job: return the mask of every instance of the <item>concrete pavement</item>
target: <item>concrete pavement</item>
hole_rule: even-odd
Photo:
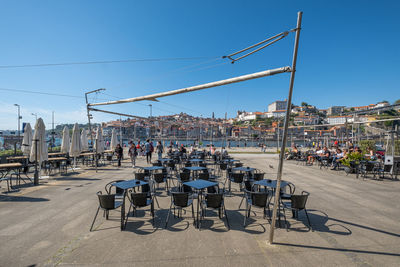
[[[18,192],[0,195],[0,266],[58,265],[145,266],[202,266],[206,265],[221,266],[362,266],[398,266],[400,262],[400,221],[398,196],[400,189],[400,182],[388,180],[381,181],[358,179],[354,176],[315,167],[297,165],[287,160],[284,167],[284,179],[294,183],[299,194],[303,189],[311,193],[307,206],[315,232],[307,231],[305,215],[301,213],[298,221],[289,217],[290,232],[283,228],[275,231],[275,245],[267,244],[270,223],[262,218],[262,212],[256,209],[257,217],[252,214],[247,227],[243,228],[243,209],[237,210],[241,199],[239,192],[227,197],[225,201],[231,227],[230,232],[216,214],[210,211],[201,231],[194,228],[190,210],[181,219],[171,218],[168,229],[163,229],[170,201],[161,184],[158,199],[161,208],[156,207],[156,227],[152,228],[150,212],[139,211],[136,217],[130,217],[125,232],[119,230],[119,212],[110,212],[110,220],[106,221],[101,215],[97,218],[94,232],[88,232],[98,204],[95,193],[100,190],[104,191],[104,184],[116,179],[133,179],[133,170],[126,161],[123,168],[106,167],[97,172],[83,169],[64,177],[55,177],[38,187],[27,187]],[[277,166],[277,155],[259,154],[235,154],[245,165],[262,169],[267,173],[266,178],[274,179]],[[137,165],[146,165],[141,158]]]

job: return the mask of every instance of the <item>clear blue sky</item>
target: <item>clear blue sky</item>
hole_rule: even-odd
[[[203,59],[180,61],[148,62],[20,68],[0,68],[0,88],[48,92],[83,97],[85,91],[104,87],[107,95],[98,95],[97,99],[110,99],[114,96],[124,98],[144,95],[213,81],[273,68],[290,65],[294,38],[293,34],[269,48],[233,65],[217,57],[231,53],[275,34],[295,27],[298,10],[304,11],[293,103],[298,104],[303,101],[325,108],[334,105],[364,105],[384,100],[392,102],[400,98],[398,82],[400,55],[398,46],[400,37],[399,1],[174,1],[39,1],[2,1],[0,12],[0,33],[2,37],[0,44],[0,66],[9,65],[154,58],[189,57],[207,57]],[[160,103],[153,103],[153,115],[165,115],[182,111],[195,115],[211,116],[212,111],[221,118],[227,111],[229,117],[235,116],[237,110],[264,111],[269,103],[287,97],[289,73],[162,99]],[[16,103],[21,104],[23,121],[34,123],[32,112],[44,118],[48,128],[51,121],[51,111],[55,111],[56,123],[69,122],[86,122],[84,98],[49,96],[0,90],[0,129],[16,129]],[[144,116],[149,114],[148,102],[103,107],[106,109]],[[118,117],[94,113],[95,121],[110,120]]]

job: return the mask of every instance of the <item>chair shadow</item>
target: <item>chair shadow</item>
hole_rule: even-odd
[[[191,216],[191,211],[185,211],[187,212],[182,211],[183,215],[182,213],[180,217],[175,217],[172,209],[169,217],[168,224],[166,228],[165,227],[166,220],[168,213],[169,209],[164,209],[162,210],[157,210],[156,213],[156,217],[161,218],[160,223],[161,221],[161,228],[165,228],[165,230],[171,231],[174,232],[178,232],[183,231],[188,229],[193,219]],[[177,209],[176,211],[176,216],[177,214]],[[186,214],[188,213],[189,215]]]
[[[50,201],[49,199],[45,198],[37,198],[21,196],[20,196],[1,195],[0,196],[0,202],[41,202]]]
[[[323,219],[323,221],[321,222],[329,220],[339,223],[361,228],[367,230],[373,231],[392,236],[396,237],[400,237],[400,233],[395,233],[367,226],[352,222],[341,220],[336,218],[330,217],[324,212],[319,210],[311,209],[306,211],[310,211],[309,214],[311,222],[313,224],[313,220],[324,217],[328,219]],[[325,229],[323,225],[321,226],[319,224],[314,226],[321,227],[321,232]],[[321,216],[314,213],[317,212],[324,214]],[[314,227],[318,230],[319,232],[319,228]],[[339,225],[337,224],[331,224],[334,225]]]

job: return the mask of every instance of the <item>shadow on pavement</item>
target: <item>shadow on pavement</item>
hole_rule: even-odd
[[[0,201],[3,202],[40,202],[49,201],[49,199],[43,198],[23,197],[25,196],[10,196],[0,195]]]

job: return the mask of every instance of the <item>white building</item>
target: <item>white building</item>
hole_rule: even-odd
[[[286,110],[287,102],[287,100],[283,100],[285,101],[276,101],[268,105],[268,112],[272,112],[277,111]]]

